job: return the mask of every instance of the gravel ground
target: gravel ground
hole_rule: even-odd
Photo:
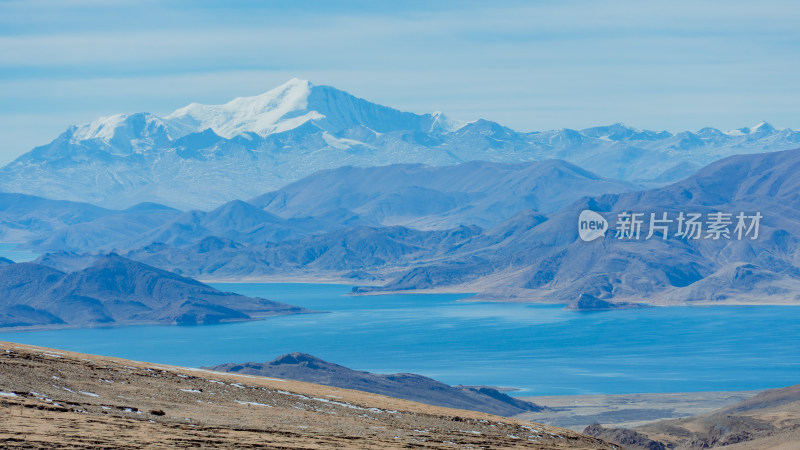
[[[308,448],[566,448],[606,449],[615,447],[602,441],[569,430],[479,413],[437,407],[366,393],[286,380],[227,374],[138,362],[0,342],[0,448],[158,448],[165,447]]]

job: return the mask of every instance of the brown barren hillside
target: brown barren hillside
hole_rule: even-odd
[[[606,440],[619,443],[630,449],[655,449],[659,448],[700,449],[723,447],[730,450],[793,450],[800,449],[800,385],[783,388],[766,390],[748,399],[709,413],[687,418],[657,421],[630,429],[612,428],[605,428],[598,425],[587,427],[584,432]]]
[[[228,374],[176,367],[0,342],[0,447],[46,448],[147,447],[326,448],[548,448],[610,449],[615,447],[600,440],[568,430],[473,412],[431,406],[362,392],[270,378]]]

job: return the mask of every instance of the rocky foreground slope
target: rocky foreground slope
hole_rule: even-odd
[[[473,412],[435,407],[374,394],[278,379],[238,375],[159,365],[0,342],[0,446],[7,448],[119,448],[205,446],[219,448],[409,448],[570,448],[603,449],[618,448],[600,440],[568,430]]]

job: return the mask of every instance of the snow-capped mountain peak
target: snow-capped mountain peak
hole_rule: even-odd
[[[772,125],[765,121],[762,121],[753,127],[751,127],[751,133],[760,132],[771,132],[776,131],[776,128],[772,126]]]
[[[263,136],[295,128],[310,120],[322,120],[325,116],[318,111],[308,110],[308,99],[313,86],[309,81],[293,78],[286,83],[262,94],[250,97],[238,97],[223,105],[206,105],[194,103],[175,111],[166,117],[174,134],[182,135],[210,128],[218,135],[228,138],[247,132],[253,132]]]
[[[509,163],[559,158],[595,171],[601,176],[636,181],[663,183],[686,177],[700,166],[728,155],[800,148],[800,133],[789,129],[778,131],[766,123],[726,133],[714,128],[675,133],[634,128],[621,123],[578,130],[568,129],[522,133],[484,119],[456,123],[441,113],[421,114],[405,112],[357,97],[334,87],[293,79],[260,95],[237,98],[220,105],[191,104],[163,117],[147,113],[111,115],[68,130],[50,143],[36,148],[0,170],[0,190],[90,202],[117,207],[151,200],[182,208],[210,208],[237,198],[248,198],[275,189],[316,171],[344,166],[370,166],[406,163],[445,165],[478,160]]]
[[[453,120],[440,111],[437,111],[431,114],[432,120],[430,131],[436,131],[453,132],[458,130],[469,124],[471,122]]]
[[[75,141],[98,139],[108,142],[116,138],[123,138],[134,139],[143,132],[152,131],[159,129],[164,129],[168,127],[164,120],[157,116],[147,113],[138,113],[134,114],[116,114],[99,118],[89,123],[72,129],[72,139]]]
[[[751,127],[745,127],[729,131],[725,133],[731,136],[741,136],[754,134],[761,133],[770,133],[778,130],[766,121],[762,121],[757,124]]]
[[[120,126],[128,116],[127,114],[116,114],[109,116],[99,118],[88,124],[86,124],[76,128],[73,134],[74,139],[78,140],[95,139],[93,138],[105,139],[109,139],[113,138],[114,130]]]
[[[317,111],[308,110],[308,99],[313,87],[310,81],[294,78],[283,84],[262,94],[250,97],[239,97],[221,105],[208,105],[192,103],[175,111],[163,118],[148,113],[126,114],[118,114],[100,118],[90,123],[75,128],[72,134],[73,141],[98,140],[108,142],[116,138],[125,137],[135,138],[135,134],[145,131],[163,129],[172,140],[211,128],[219,136],[230,138],[248,132],[252,132],[263,136],[296,128],[307,121],[325,119],[324,115]]]

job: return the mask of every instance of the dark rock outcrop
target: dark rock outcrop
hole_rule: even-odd
[[[606,428],[598,424],[592,424],[583,430],[584,434],[622,445],[624,448],[634,450],[666,450],[667,448],[664,443],[652,440],[646,436],[633,430],[621,428]]]
[[[579,297],[568,304],[564,309],[578,311],[598,311],[618,309],[627,309],[647,307],[647,305],[628,302],[611,302],[603,300],[589,294],[583,293]]]

